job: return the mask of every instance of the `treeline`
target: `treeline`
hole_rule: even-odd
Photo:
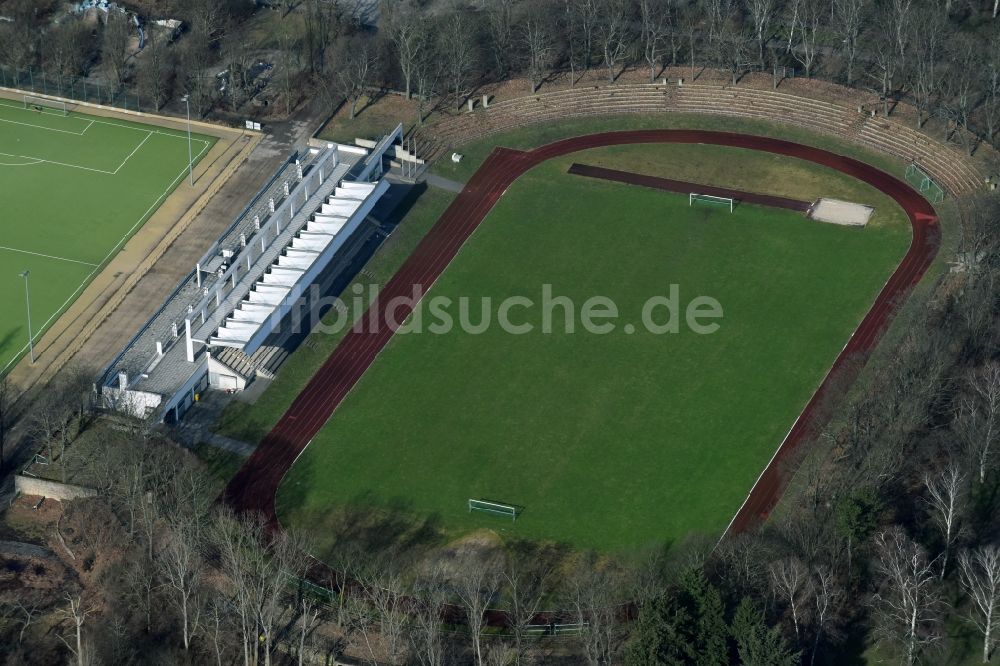
[[[23,581],[14,587],[0,579],[0,657],[10,664],[131,664],[170,663],[224,664],[321,663],[347,655],[360,663],[391,664],[609,664],[653,654],[656,625],[670,603],[686,604],[700,632],[696,638],[725,658],[744,649],[791,659],[793,652],[782,634],[768,625],[762,603],[746,598],[730,619],[721,595],[702,571],[703,549],[685,550],[683,569],[660,548],[622,560],[549,544],[477,541],[444,548],[407,548],[406,541],[420,541],[432,527],[410,524],[393,515],[373,519],[370,509],[344,515],[329,557],[337,577],[308,556],[316,548],[300,531],[273,531],[256,515],[239,516],[215,504],[220,486],[200,461],[146,424],[119,417],[93,418],[88,410],[87,427],[100,429],[101,455],[74,459],[74,470],[99,491],[96,497],[66,502],[46,541],[64,563],[65,571],[49,562],[22,566]],[[505,612],[506,630],[488,629],[487,620],[497,621],[497,610]],[[643,607],[637,638],[629,638],[636,607]],[[67,387],[61,395],[73,406],[77,392]],[[677,571],[677,581],[666,596],[662,589]],[[539,616],[539,612],[562,608],[558,615]],[[78,414],[69,406],[67,419]]]
[[[527,76],[532,92],[556,71],[568,73],[572,83],[588,70],[601,69],[610,84],[628,67],[646,68],[649,81],[656,81],[666,66],[690,65],[694,76],[701,66],[729,72],[734,85],[748,72],[794,69],[804,77],[819,76],[879,93],[886,115],[895,101],[904,98],[916,107],[918,127],[933,115],[993,143],[1000,118],[1000,29],[995,19],[997,4],[928,0],[485,0],[475,3],[423,3],[413,1],[384,3],[383,30],[391,43],[398,70],[395,76],[409,94],[413,86],[460,99],[475,85],[504,80],[515,74]]]
[[[301,101],[319,96],[334,106],[347,99],[353,116],[362,97],[373,90],[395,89],[420,100],[419,119],[437,105],[458,107],[480,86],[523,76],[529,80],[532,92],[559,73],[575,84],[586,73],[599,71],[607,82],[615,82],[627,68],[641,68],[655,81],[667,66],[689,66],[694,77],[704,66],[729,72],[735,84],[748,72],[774,72],[776,83],[791,69],[800,77],[820,77],[878,93],[886,115],[900,99],[915,107],[918,127],[933,117],[956,129],[970,151],[980,139],[995,144],[1000,118],[1000,4],[988,0],[382,0],[377,25],[362,25],[357,1],[285,0],[262,7],[246,0],[208,3],[188,0],[156,5],[157,17],[138,7],[143,18],[181,18],[186,26],[176,40],[161,30],[150,30],[144,50],[133,59],[129,46],[131,22],[124,13],[111,12],[98,27],[65,17],[53,22],[54,4],[9,0],[3,7],[14,22],[0,22],[0,63],[23,69],[34,66],[52,76],[85,76],[97,70],[108,84],[137,91],[158,106],[186,93],[201,116],[215,109],[234,112],[261,92],[260,59],[276,64],[267,96],[285,113]]]

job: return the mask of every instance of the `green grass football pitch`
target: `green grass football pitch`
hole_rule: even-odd
[[[17,101],[0,99],[0,198],[3,208],[0,218],[0,312],[0,375],[27,349],[28,332],[25,284],[19,274],[29,270],[31,321],[35,341],[80,294],[86,285],[156,210],[187,175],[188,145],[186,133],[114,119],[29,107]],[[192,152],[196,163],[216,140],[211,136],[192,135]]]
[[[338,506],[367,507],[432,519],[449,537],[485,527],[518,537],[562,541],[580,547],[626,550],[653,542],[677,542],[693,532],[719,536],[903,254],[910,238],[904,216],[882,208],[881,221],[861,230],[812,222],[796,213],[743,205],[735,209],[688,205],[688,197],[566,175],[569,162],[596,163],[581,153],[542,164],[515,182],[427,295],[473,298],[472,320],[479,321],[479,299],[525,296],[539,303],[542,284],[580,304],[595,294],[610,297],[621,312],[612,334],[542,334],[539,308],[518,310],[518,320],[537,324],[533,333],[514,336],[492,325],[483,333],[415,334],[396,336],[285,477],[276,500],[284,524],[307,528],[319,541],[319,555],[329,546]],[[700,336],[682,326],[679,334],[625,333],[625,324],[639,325],[643,303],[678,284],[682,307],[698,295],[716,298],[725,310],[719,331]],[[486,498],[524,507],[518,520],[466,511],[468,498]],[[604,154],[604,166],[624,158],[617,148]],[[655,146],[630,156],[652,155]]]

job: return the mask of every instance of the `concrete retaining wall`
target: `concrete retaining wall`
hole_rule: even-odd
[[[38,478],[20,475],[15,475],[15,491],[20,494],[45,497],[61,501],[71,500],[80,498],[96,496],[97,492],[92,489],[74,485],[61,483]]]

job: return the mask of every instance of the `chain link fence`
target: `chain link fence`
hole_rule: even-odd
[[[0,86],[19,89],[26,93],[47,95],[139,112],[150,112],[154,110],[154,106],[150,101],[142,99],[137,93],[86,78],[70,76],[55,76],[34,68],[18,68],[0,64]]]

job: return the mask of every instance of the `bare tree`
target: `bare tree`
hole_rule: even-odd
[[[501,80],[507,77],[509,72],[510,54],[513,50],[514,34],[514,14],[515,0],[483,0],[483,7],[485,11],[489,36],[497,77]]]
[[[95,612],[95,607],[84,604],[80,596],[67,595],[66,600],[69,606],[60,611],[63,618],[71,622],[72,633],[71,637],[72,643],[60,635],[59,637],[74,656],[78,666],[84,666],[89,663],[90,654],[85,652],[82,629],[87,617]]]
[[[36,602],[21,598],[13,605],[13,611],[18,615],[21,626],[18,636],[18,645],[23,643],[25,633],[36,617],[42,610]]]
[[[672,24],[673,8],[669,0],[640,0],[639,4],[641,27],[641,38],[644,58],[650,70],[650,83],[655,80],[658,66],[662,66],[664,44],[671,31]]]
[[[990,362],[971,373],[966,383],[969,394],[961,400],[956,424],[965,452],[970,458],[977,472],[978,482],[984,483],[988,472],[992,467],[997,442],[1000,438],[1000,363]],[[973,252],[978,252],[978,244],[973,244]]]
[[[813,611],[814,640],[810,658],[810,664],[815,663],[815,657],[818,652],[822,637],[829,629],[833,615],[833,609],[840,592],[834,581],[833,573],[828,567],[820,565],[815,568],[811,588],[813,595],[814,606]]]
[[[32,406],[29,428],[33,438],[36,442],[46,447],[49,463],[53,462],[55,458],[53,447],[57,436],[61,434],[61,429],[68,419],[66,405],[52,392],[46,392]]]
[[[475,35],[472,24],[466,13],[460,9],[454,9],[443,21],[438,50],[441,55],[449,89],[457,105],[461,107],[468,92],[468,87],[476,62]]]
[[[286,602],[289,575],[301,577],[305,567],[304,547],[298,534],[282,531],[268,540],[265,522],[258,516],[236,516],[227,512],[217,518],[215,540],[220,553],[222,568],[228,578],[229,600],[238,618],[245,664],[256,664],[262,653],[265,666],[270,666],[277,632],[289,607]]]
[[[91,38],[91,31],[83,21],[64,21],[52,27],[49,31],[43,44],[44,48],[43,56],[50,72],[63,76],[79,75],[83,70],[87,61],[91,58],[90,48]]]
[[[186,14],[191,18],[191,35],[202,48],[208,49],[218,42],[226,21],[226,5],[222,3],[206,3],[199,0],[188,0],[186,10]]]
[[[981,78],[979,74],[982,56],[979,42],[970,36],[959,32],[949,43],[951,47],[950,67],[947,73],[942,76],[942,101],[940,108],[946,119],[958,130],[959,140],[964,146],[969,155],[973,153],[976,143],[970,128],[970,118],[981,95]]]
[[[132,607],[141,611],[144,621],[144,627],[147,634],[151,632],[154,596],[160,588],[161,582],[155,574],[154,568],[151,562],[147,560],[144,553],[131,557],[123,569],[123,577],[128,597],[131,602]]]
[[[228,73],[226,87],[230,104],[230,111],[235,112],[239,109],[241,105],[251,97],[253,81],[252,73],[253,57],[253,47],[249,30],[245,27],[233,24],[228,27],[222,45],[222,56]]]
[[[755,39],[758,47],[759,66],[764,67],[764,58],[765,46],[771,34],[771,28],[777,8],[777,0],[748,0],[747,5]]]
[[[891,32],[892,26],[891,12],[882,7],[876,14],[874,29],[879,36],[872,46],[871,60],[875,71],[869,74],[878,82],[883,109],[883,115],[888,116],[890,95],[894,91],[895,79],[900,62],[898,52],[893,41],[885,38],[886,33]]]
[[[940,638],[941,612],[942,602],[933,568],[933,562],[929,561],[923,548],[906,536],[900,528],[895,527],[877,535],[875,540],[878,551],[877,570],[881,576],[879,588],[873,599],[878,623],[879,640],[893,644],[901,650],[907,665],[915,664],[921,653]]]
[[[482,646],[482,632],[485,625],[485,612],[500,590],[501,577],[497,557],[493,552],[482,555],[474,553],[465,553],[458,559],[456,576],[453,582],[455,592],[465,612],[471,638],[473,652],[478,666],[484,666],[484,654]]]
[[[202,117],[210,110],[215,102],[216,89],[214,76],[206,75],[203,70],[204,66],[204,61],[207,51],[199,47],[195,41],[186,41],[180,45],[180,51],[178,63],[178,86],[183,94],[187,95],[190,103],[191,110],[196,117]]]
[[[506,589],[506,605],[511,632],[514,642],[514,664],[520,664],[525,654],[528,628],[537,614],[547,590],[548,571],[541,565],[530,566],[520,559],[510,556],[504,568],[503,577]]]
[[[923,481],[927,494],[926,502],[933,520],[941,531],[944,545],[941,557],[941,569],[940,576],[943,580],[946,571],[950,549],[958,534],[958,525],[963,507],[965,478],[958,466],[953,463],[935,474],[925,473]]]
[[[730,71],[732,84],[736,85],[741,77],[750,56],[751,35],[734,21],[725,24],[719,31],[714,44],[719,65]]]
[[[916,120],[918,128],[922,127],[927,116],[930,112],[933,98],[939,91],[941,74],[943,70],[941,64],[943,47],[947,36],[948,21],[947,14],[942,9],[931,6],[925,6],[911,23],[913,34],[910,39],[912,46],[908,51],[911,87],[916,104],[917,116]]]
[[[101,52],[103,61],[110,68],[112,79],[116,89],[120,89],[125,82],[128,76],[127,68],[128,64],[131,24],[126,14],[116,11],[108,11],[104,29]]]
[[[397,663],[403,653],[404,645],[403,641],[407,612],[405,601],[406,590],[402,573],[389,561],[383,558],[375,558],[369,562],[360,580],[366,599],[374,609],[378,622],[377,629],[390,663]],[[375,654],[371,644],[367,625],[362,625],[371,657],[375,660]]]
[[[394,7],[394,3],[384,2],[382,6],[384,11],[384,21],[387,27],[389,36],[395,48],[405,87],[405,95],[408,100],[411,96],[413,79],[420,62],[426,59],[425,51],[428,47],[429,36],[426,23],[415,5],[410,2],[400,3]]]
[[[319,0],[305,0],[304,9],[301,13],[303,24],[303,42],[302,49],[305,53],[308,70],[312,76],[322,79],[322,74],[327,71],[328,65],[327,58],[328,50],[339,35],[342,27],[342,3]]]
[[[994,545],[989,545],[970,551],[963,551],[958,557],[961,576],[961,583],[971,602],[970,619],[983,635],[982,664],[990,661],[993,651],[1000,640],[996,632],[996,625],[1000,618],[1000,548]]]
[[[994,31],[989,43],[988,56],[982,75],[985,98],[981,106],[981,110],[986,128],[987,140],[993,144],[1000,122],[1000,32]]]
[[[617,77],[622,61],[627,53],[631,42],[630,25],[630,17],[626,0],[605,0],[601,9],[600,19],[597,25],[596,35],[600,45],[604,65],[607,70],[609,83],[613,83]]]
[[[19,3],[8,3],[5,7],[5,16],[12,18],[12,22],[0,22],[0,56],[7,62],[17,68],[28,68],[34,63],[39,46],[41,30],[39,28],[41,13],[37,11],[37,5],[33,2],[21,2]]]
[[[524,19],[520,27],[520,41],[524,49],[532,93],[537,91],[546,70],[550,65],[554,50],[552,37],[544,5],[530,11]]]
[[[565,56],[570,69],[570,80],[571,86],[575,86],[576,80],[576,72],[578,53],[580,49],[578,13],[576,0],[561,0],[561,10],[559,14],[559,28],[565,42],[566,51]]]
[[[600,565],[592,553],[579,558],[564,587],[565,603],[581,627],[587,628],[581,635],[582,646],[586,659],[591,666],[602,666],[616,662],[623,643],[623,634],[618,615],[620,596],[622,589],[621,572],[609,565]]]
[[[808,569],[798,558],[791,557],[778,560],[768,565],[772,588],[777,596],[788,604],[789,609],[797,642],[801,642],[800,622],[802,621],[803,608],[811,592],[811,582]]]
[[[4,376],[0,378],[0,471],[3,470],[5,462],[5,446],[9,430],[13,422],[13,413],[14,393],[10,382],[8,376]]]
[[[446,582],[440,571],[435,570],[429,575],[420,578],[415,582],[414,590],[418,603],[412,614],[407,630],[412,655],[421,666],[443,666],[446,659],[446,644],[441,615],[441,608],[447,600]]]
[[[300,611],[299,623],[300,627],[299,642],[297,653],[298,666],[304,666],[305,662],[305,654],[306,640],[309,633],[316,624],[320,616],[320,609],[315,600],[310,594],[300,594],[300,599],[299,603]]]
[[[436,94],[442,73],[442,62],[435,51],[430,48],[425,48],[415,63],[413,75],[416,87],[417,105],[417,123],[422,125],[425,118],[427,104]]]
[[[164,39],[157,30],[150,28],[145,47],[143,51],[138,74],[140,91],[153,102],[155,112],[159,112],[165,99],[167,91],[171,88],[174,67]]]
[[[298,100],[296,87],[294,83],[301,68],[301,50],[299,42],[292,30],[283,22],[278,31],[278,39],[281,55],[279,64],[278,79],[281,97],[284,104],[286,116],[290,114],[293,105]]]
[[[199,631],[201,604],[199,600],[204,566],[202,555],[202,535],[195,526],[187,525],[172,529],[165,546],[158,552],[157,563],[164,581],[171,592],[170,597],[181,618],[182,641],[185,649],[189,651],[192,637]]]
[[[349,118],[354,119],[357,113],[357,106],[362,96],[366,93],[372,77],[378,68],[378,51],[370,39],[359,36],[347,42],[343,48],[335,72],[340,88],[350,104]]]
[[[869,0],[834,0],[833,7],[833,15],[836,25],[837,33],[846,64],[846,82],[849,87],[854,84],[854,70],[859,50],[859,40]]]
[[[827,27],[825,21],[828,7],[820,0],[800,0],[798,4],[797,19],[797,30],[798,40],[791,50],[793,57],[803,65],[807,78],[811,78],[812,70],[819,51],[819,36]]]

